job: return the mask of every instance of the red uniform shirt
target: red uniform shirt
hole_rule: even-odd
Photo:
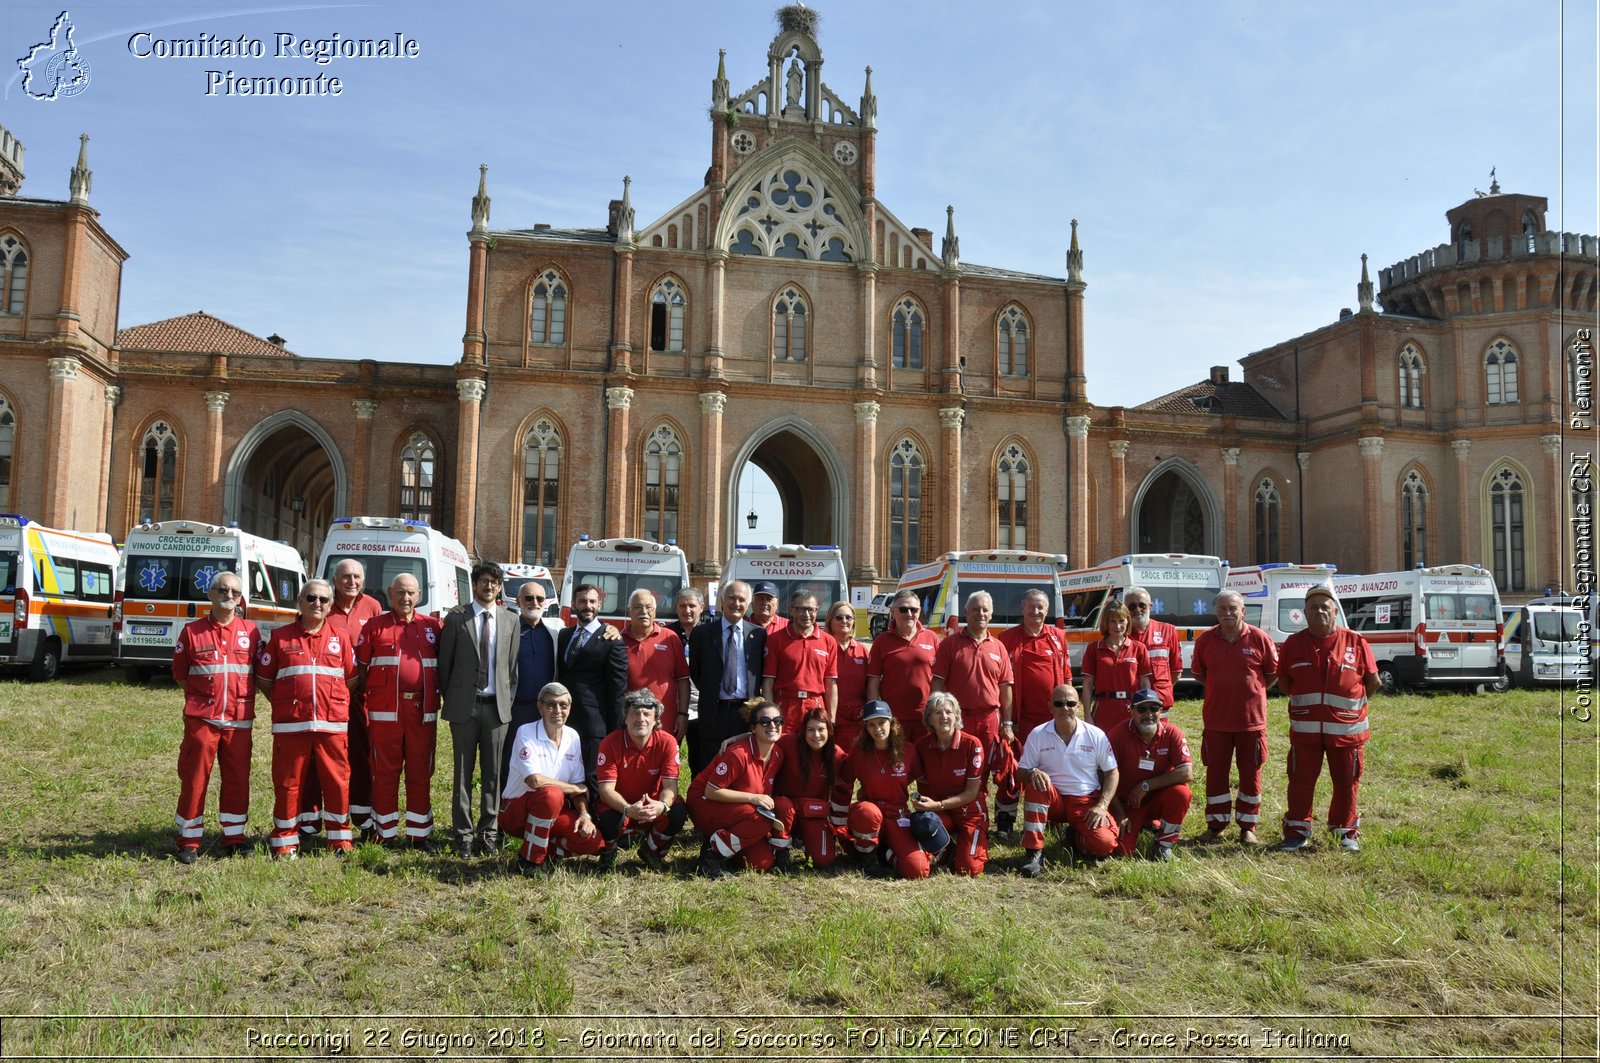
[[[362,698],[370,719],[395,721],[403,703],[419,707],[426,722],[437,716],[438,708],[437,659],[442,621],[416,612],[408,621],[402,621],[391,611],[367,622],[356,637],[355,661],[367,669]]]
[[[859,721],[865,698],[870,655],[870,648],[860,641],[852,638],[848,644],[838,648],[836,663],[838,678],[837,706],[836,719]]]
[[[237,615],[227,626],[219,625],[209,614],[181,628],[174,650],[172,666],[173,679],[184,689],[184,715],[208,720],[221,726],[249,726],[255,715],[255,689],[251,668],[259,648],[259,630],[254,622]]]
[[[1307,628],[1290,636],[1284,644],[1277,666],[1289,684],[1289,712],[1292,739],[1297,733],[1324,734],[1331,745],[1359,745],[1366,742],[1370,733],[1364,725],[1369,715],[1364,677],[1376,672],[1375,657],[1366,638],[1346,628],[1337,628],[1330,636],[1318,639]],[[1321,730],[1312,730],[1307,724],[1318,724]]]
[[[936,800],[954,798],[963,792],[972,778],[982,778],[984,767],[982,743],[977,737],[964,731],[958,731],[948,749],[940,749],[936,735],[929,733],[922,736],[914,743],[920,769],[916,779],[919,795]],[[980,789],[978,798],[956,811],[982,810]]]
[[[708,789],[727,789],[749,793],[768,794],[772,793],[772,783],[782,766],[783,755],[780,747],[775,744],[764,765],[758,755],[756,738],[751,734],[733,741],[704,769],[692,781],[689,795],[691,799],[703,798]]]
[[[1001,686],[1014,683],[1009,653],[998,638],[986,632],[983,640],[976,640],[962,628],[939,644],[933,667],[933,676],[943,681],[945,691],[953,694],[961,705],[964,716],[969,719],[1000,708]]]
[[[1035,726],[1052,720],[1051,694],[1056,686],[1071,683],[1073,675],[1065,640],[1057,630],[1046,626],[1036,635],[1030,635],[1023,625],[1019,624],[1000,633],[998,638],[1009,654],[1014,678],[1012,714],[1018,736],[1023,736]]]
[[[940,638],[930,629],[921,626],[909,639],[901,637],[892,627],[873,640],[868,667],[868,677],[880,679],[879,697],[888,703],[897,719],[921,721],[921,713],[931,691],[933,666]]]
[[[677,634],[658,623],[644,638],[636,638],[627,626],[621,630],[628,658],[628,690],[648,689],[664,706],[659,718],[672,720],[679,708],[678,697],[679,680],[688,678],[689,672],[682,641]]]
[[[908,800],[910,784],[922,773],[915,746],[907,745],[904,750],[904,759],[900,764],[891,763],[889,750],[864,750],[858,747],[850,751],[845,770],[845,792],[849,793],[859,784],[857,799],[898,807],[905,807]]]
[[[1244,623],[1242,632],[1236,641],[1229,643],[1214,626],[1196,637],[1190,668],[1196,679],[1204,683],[1203,724],[1205,728],[1225,732],[1264,730],[1266,726],[1266,677],[1276,674],[1278,666],[1276,649],[1272,640],[1258,627]]]
[[[776,778],[773,790],[774,795],[797,799],[832,799],[835,795],[829,788],[823,762],[815,752],[804,746],[803,734],[787,734],[778,742],[783,752],[783,761]],[[833,790],[839,790],[845,775],[846,753],[830,741],[822,755],[831,759],[833,768]],[[847,798],[841,794],[838,799],[843,801]]]
[[[1140,687],[1139,676],[1151,674],[1151,667],[1145,647],[1131,638],[1126,638],[1118,649],[1112,650],[1104,639],[1098,640],[1086,648],[1081,664],[1081,676],[1094,680],[1094,695],[1097,700],[1105,696],[1117,694],[1129,695]]]
[[[769,633],[766,646],[763,676],[774,679],[774,694],[781,700],[800,698],[802,691],[808,699],[823,695],[826,679],[837,679],[837,641],[814,624],[810,635],[801,637],[792,625]]]
[[[316,634],[308,633],[298,620],[275,629],[259,654],[256,672],[257,678],[272,683],[271,704],[274,733],[316,731],[345,733],[349,717],[349,682],[355,675],[353,647],[344,627],[326,621]]]
[[[646,797],[659,799],[665,780],[678,780],[680,776],[679,742],[669,733],[656,728],[642,750],[632,740],[624,727],[607,734],[600,744],[596,760],[596,779],[600,782],[613,782],[619,795],[627,802],[634,803]]]
[[[353,639],[358,639],[362,629],[367,623],[387,612],[381,603],[371,595],[363,593],[356,598],[349,609],[342,608],[337,593],[327,620],[345,627]]]
[[[1147,652],[1152,680],[1151,686],[1161,695],[1163,708],[1170,709],[1174,702],[1175,678],[1182,673],[1182,651],[1180,637],[1174,625],[1152,619],[1142,632],[1130,626],[1129,637],[1143,645]]]
[[[1184,764],[1193,763],[1184,732],[1170,721],[1161,720],[1151,741],[1146,742],[1131,719],[1106,734],[1117,760],[1119,777],[1117,798],[1124,801],[1135,787],[1147,780],[1164,774]]]

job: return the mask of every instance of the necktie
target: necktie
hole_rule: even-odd
[[[490,690],[489,670],[490,640],[490,615],[487,609],[480,613],[480,625],[478,645],[479,662],[477,676],[477,691]]]
[[[737,625],[730,625],[727,629],[724,650],[724,674],[721,686],[721,696],[723,700],[732,700],[738,697],[740,686],[739,676],[743,663],[736,637]]]
[[[566,657],[566,662],[569,666],[589,639],[591,632],[586,628],[578,628],[570,641]]]

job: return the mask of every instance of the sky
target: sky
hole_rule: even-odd
[[[1251,352],[1321,327],[1355,304],[1362,252],[1376,271],[1446,240],[1445,212],[1498,180],[1503,191],[1548,196],[1550,228],[1597,233],[1596,5],[1572,0],[1313,4],[859,1],[819,8],[824,83],[854,105],[870,64],[879,105],[877,196],[904,223],[943,233],[946,204],[953,205],[963,261],[1062,277],[1074,217],[1085,257],[1087,371],[1092,402],[1132,406],[1196,381]],[[734,94],[763,78],[777,3],[711,0],[670,7],[648,2],[274,5],[96,0],[67,7],[89,82],[76,96],[30,99],[15,63],[48,37],[62,7],[10,2],[1,16],[0,121],[27,147],[24,195],[64,199],[81,132],[90,135],[91,203],[129,254],[119,315],[123,328],[201,309],[306,356],[448,363],[461,356],[471,198],[486,163],[494,228],[602,226],[627,174],[640,229],[699,188],[710,156],[708,106],[720,47]],[[414,40],[414,58],[312,60],[277,54],[278,35]],[[269,98],[226,94],[226,71],[241,76],[338,77],[341,94]],[[234,39],[260,40],[264,57],[163,57],[154,41]]]

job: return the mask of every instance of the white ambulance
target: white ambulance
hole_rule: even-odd
[[[397,517],[357,516],[336,518],[329,527],[316,570],[324,580],[332,581],[334,570],[341,561],[352,558],[364,565],[364,589],[387,605],[387,588],[396,576],[408,573],[417,579],[422,594],[416,607],[419,612],[439,617],[472,598],[470,575],[472,563],[465,545],[431,527],[427,522]]]
[[[1229,569],[1224,588],[1240,593],[1244,600],[1244,617],[1247,622],[1264,630],[1280,648],[1289,636],[1306,628],[1305,593],[1312,586],[1332,582],[1337,574],[1337,566],[1330,564],[1300,565],[1286,563],[1270,563]],[[1341,609],[1335,621],[1339,626],[1347,626]]]
[[[840,549],[836,546],[737,544],[724,569],[722,582],[743,581],[752,584],[763,581],[773,583],[777,588],[778,614],[787,617],[790,596],[803,589],[817,595],[819,624],[836,601],[850,601],[848,578]]]
[[[964,624],[964,602],[974,591],[988,591],[995,603],[989,627],[997,632],[1022,623],[1022,598],[1029,589],[1041,589],[1048,597],[1047,623],[1059,624],[1061,593],[1059,573],[1066,561],[1065,555],[1023,551],[948,551],[936,561],[908,568],[901,576],[896,593],[911,589],[921,598],[922,624],[949,634]]]
[[[1350,628],[1362,634],[1372,646],[1384,689],[1391,692],[1402,687],[1451,684],[1489,687],[1501,681],[1501,608],[1494,577],[1479,565],[1456,564],[1369,575],[1336,577],[1333,582]]]
[[[1165,554],[1133,554],[1110,559],[1092,568],[1064,572],[1061,577],[1064,625],[1073,667],[1079,669],[1085,649],[1099,638],[1100,613],[1107,602],[1120,601],[1128,588],[1144,587],[1151,595],[1152,619],[1175,625],[1181,642],[1182,672],[1173,678],[1183,682],[1193,682],[1189,672],[1194,639],[1201,632],[1215,625],[1215,597],[1223,590],[1229,570],[1228,562],[1213,555]]]
[[[17,514],[0,514],[0,668],[26,668],[30,679],[53,680],[63,663],[75,661],[111,661],[115,651],[112,621],[117,553],[109,535],[49,529]]]
[[[179,631],[191,621],[210,612],[208,593],[212,580],[223,571],[239,575],[245,594],[246,615],[265,633],[296,618],[296,598],[306,577],[302,557],[292,546],[231,528],[186,519],[140,524],[129,531],[121,554],[115,615],[119,664],[143,678],[169,670]]]
[[[595,585],[602,593],[600,618],[619,627],[627,625],[627,601],[637,589],[649,590],[656,598],[658,619],[665,624],[675,617],[673,601],[678,591],[689,584],[689,571],[686,556],[675,544],[633,538],[591,539],[585,535],[569,549],[560,592],[561,619],[564,624],[571,624],[571,607],[574,588],[583,584]]]

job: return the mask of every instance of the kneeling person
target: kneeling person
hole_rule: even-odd
[[[1108,809],[1118,785],[1117,761],[1105,733],[1092,724],[1077,719],[1081,701],[1072,685],[1063,684],[1052,691],[1052,724],[1035,728],[1027,737],[1019,763],[1024,785],[1024,822],[1023,845],[1028,855],[1020,871],[1027,877],[1036,877],[1043,869],[1044,830],[1048,823],[1068,823],[1072,829],[1072,846],[1082,855],[1101,858],[1112,853],[1118,842],[1118,828]]]
[[[1185,735],[1175,724],[1161,718],[1163,707],[1161,695],[1153,689],[1142,689],[1134,694],[1131,718],[1108,734],[1118,765],[1119,784],[1110,809],[1119,825],[1118,855],[1132,855],[1142,830],[1149,828],[1156,834],[1155,859],[1166,861],[1174,858],[1173,846],[1180,838],[1182,822],[1191,803],[1192,762]]]
[[[580,736],[565,724],[573,704],[569,690],[559,683],[548,683],[538,695],[541,720],[522,726],[516,734],[511,762],[512,776],[507,782],[498,819],[502,833],[524,837],[517,862],[524,875],[549,871],[551,857],[598,854],[605,844],[588,811],[588,792]]]
[[[982,793],[985,761],[980,739],[964,731],[961,708],[956,697],[946,691],[931,694],[922,716],[928,733],[915,740],[920,770],[910,823],[911,835],[932,854],[934,862],[948,856],[956,873],[972,876],[981,875],[988,858],[987,819]]]
[[[624,726],[603,738],[597,756],[597,792],[600,811],[594,819],[606,846],[601,855],[602,868],[609,869],[615,864],[618,840],[628,834],[642,835],[639,855],[654,870],[663,869],[665,855],[688,816],[688,804],[679,798],[680,764],[678,739],[657,727],[661,704],[649,690],[639,689],[626,694]]]

